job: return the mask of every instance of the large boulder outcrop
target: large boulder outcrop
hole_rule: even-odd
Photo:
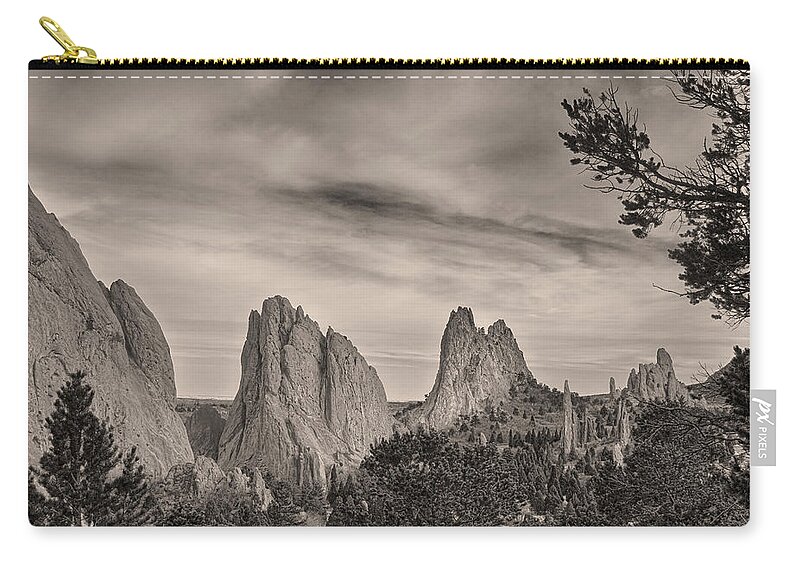
[[[35,465],[50,444],[44,422],[52,412],[58,389],[70,375],[82,371],[94,391],[93,412],[111,425],[117,445],[124,450],[136,446],[147,470],[154,475],[163,475],[174,465],[192,460],[192,453],[184,426],[175,410],[175,387],[169,348],[157,321],[133,289],[122,281],[113,282],[110,290],[96,280],[77,243],[52,214],[48,213],[29,189],[28,341],[29,463]]]
[[[201,404],[185,421],[186,428],[190,444],[195,457],[204,456],[217,460],[219,441],[225,426],[225,421],[215,407],[208,404]]]
[[[682,398],[688,399],[688,392],[686,386],[677,379],[674,371],[672,358],[664,348],[658,348],[656,363],[639,363],[638,370],[632,369],[627,382],[628,394],[635,399],[642,401],[660,400],[665,401],[676,401]]]
[[[440,429],[453,424],[460,416],[482,411],[503,401],[508,401],[510,389],[515,382],[529,383],[533,378],[511,330],[502,319],[497,321],[485,331],[476,327],[471,309],[460,307],[451,313],[441,340],[439,368],[433,388],[416,415],[421,422],[434,428]]]
[[[204,496],[214,492],[223,484],[227,482],[227,476],[212,459],[204,456],[199,456],[192,462],[184,463],[173,466],[164,478],[164,485],[186,496]]]
[[[327,473],[332,466],[353,467],[363,458],[371,444],[392,434],[393,421],[389,413],[384,388],[376,372],[346,337],[330,329],[323,336],[317,323],[305,315],[301,307],[294,308],[287,299],[277,296],[264,300],[261,313],[252,310],[241,358],[242,374],[239,390],[231,407],[219,445],[219,464],[226,469],[240,466],[263,467],[276,477],[300,484],[311,483],[327,484]]]
[[[219,492],[224,491],[243,496],[251,496],[262,511],[266,511],[274,498],[271,490],[267,487],[263,477],[258,469],[244,469],[236,467],[225,473],[212,458],[202,456],[198,456],[193,463],[178,464],[171,468],[164,479],[164,487],[170,492],[179,496],[206,497]]]

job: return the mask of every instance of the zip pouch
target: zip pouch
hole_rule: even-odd
[[[41,21],[65,53],[29,63],[29,518],[34,526],[278,526],[739,526],[749,518],[749,64],[740,60],[170,60],[98,60],[93,50],[78,46],[49,18]]]

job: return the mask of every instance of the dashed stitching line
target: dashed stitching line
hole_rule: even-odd
[[[198,80],[208,79],[237,80],[376,80],[384,79],[389,80],[534,80],[597,80],[622,79],[631,80],[654,79],[668,79],[672,76],[648,75],[612,75],[505,75],[332,75],[194,75],[71,75],[29,75],[28,79],[121,79]]]

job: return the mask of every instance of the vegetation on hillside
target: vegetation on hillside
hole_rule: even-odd
[[[635,448],[626,458],[624,469],[606,463],[593,482],[602,524],[620,525],[699,526],[734,526],[746,524],[749,517],[749,449],[747,394],[749,390],[749,351],[737,348],[733,360],[723,371],[719,384],[728,405],[710,409],[678,403],[644,402],[637,416],[637,427],[634,433]]]
[[[357,471],[330,490],[329,499],[332,509],[328,525],[383,526],[483,526],[533,524],[576,524],[593,513],[593,500],[576,471],[559,462],[556,441],[539,435],[531,442],[501,451],[494,443],[465,444],[452,442],[441,432],[420,429],[395,436],[375,446]]]

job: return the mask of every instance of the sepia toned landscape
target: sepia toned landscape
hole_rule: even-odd
[[[28,497],[31,524],[46,526],[742,526],[750,514],[748,403],[750,380],[749,74],[741,70],[661,72],[662,78],[582,81],[280,82],[223,86],[222,82],[132,83],[123,93],[114,80],[67,86],[92,103],[92,112],[54,118],[43,112],[65,86],[42,80],[31,86],[29,205]]]

